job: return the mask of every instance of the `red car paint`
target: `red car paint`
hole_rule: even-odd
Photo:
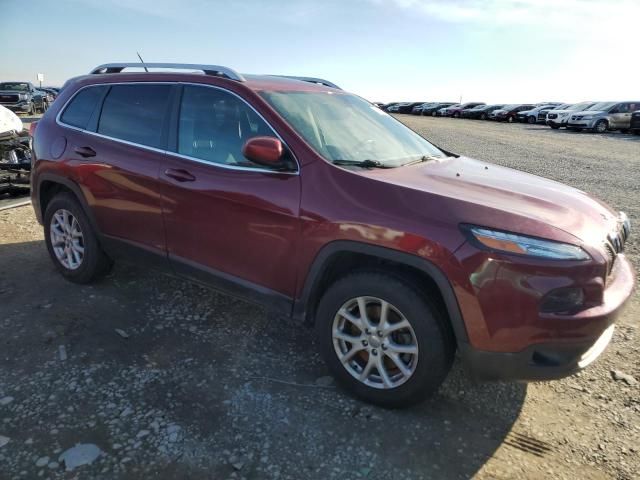
[[[263,294],[277,296],[291,313],[313,313],[306,304],[316,266],[326,248],[344,243],[379,247],[426,261],[446,277],[463,320],[462,336],[456,332],[459,347],[481,352],[521,352],[538,344],[574,345],[582,351],[595,342],[614,319],[630,295],[635,282],[632,268],[622,252],[609,275],[603,241],[618,223],[617,213],[583,192],[549,180],[460,156],[392,169],[348,169],[331,164],[314,151],[260,95],[261,91],[325,91],[325,86],[270,77],[252,77],[243,83],[213,76],[166,73],[124,74],[84,76],[66,87],[38,125],[34,140],[35,160],[32,176],[34,210],[40,219],[43,211],[43,191],[59,179],[66,179],[94,217],[97,230],[106,238],[119,240],[149,252],[182,274],[185,268],[214,272],[230,281],[242,280]],[[56,124],[56,116],[76,91],[86,84],[121,82],[186,82],[214,85],[239,95],[264,117],[291,150],[299,165],[299,174],[226,170],[159,151],[127,145]],[[581,246],[592,258],[585,261],[553,261],[522,257],[483,250],[469,242],[460,226],[466,224],[479,225]],[[540,313],[540,299],[551,290],[572,285],[584,288],[586,308],[572,315]],[[89,145],[97,155],[88,159],[75,151]]]

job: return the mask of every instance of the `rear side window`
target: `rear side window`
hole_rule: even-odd
[[[111,137],[147,146],[158,148],[162,148],[162,131],[171,89],[171,85],[141,85],[113,85],[105,98],[98,126],[98,133]]]
[[[92,87],[86,88],[78,92],[73,98],[69,104],[65,109],[60,119],[65,124],[79,128],[86,129],[93,113],[94,113],[98,102],[101,98],[104,92],[105,87],[101,86],[99,87]]]

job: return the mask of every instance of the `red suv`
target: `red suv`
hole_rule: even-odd
[[[612,336],[614,319],[633,290],[634,272],[622,250],[631,228],[626,217],[579,190],[542,178],[468,158],[438,148],[372,104],[319,79],[242,75],[222,66],[147,64],[152,73],[122,71],[137,64],[111,64],[98,67],[89,75],[70,80],[35,131],[32,177],[32,205],[44,228],[47,248],[58,270],[69,280],[84,284],[107,272],[114,259],[129,257],[208,284],[220,290],[262,304],[315,327],[319,349],[337,380],[358,397],[387,407],[413,404],[436,390],[448,374],[456,349],[469,370],[480,378],[529,380],[559,378],[585,367],[604,350]]]

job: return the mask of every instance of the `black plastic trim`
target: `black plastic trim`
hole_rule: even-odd
[[[450,283],[445,274],[435,264],[423,258],[407,253],[383,247],[358,242],[338,240],[328,244],[321,249],[312,263],[305,281],[301,296],[295,301],[292,316],[300,321],[309,322],[308,304],[315,292],[318,283],[330,262],[331,257],[337,254],[348,252],[367,255],[415,268],[429,276],[437,285],[444,300],[454,333],[458,344],[468,343],[468,335],[456,296]]]

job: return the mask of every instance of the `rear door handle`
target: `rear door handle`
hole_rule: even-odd
[[[196,180],[195,176],[194,176],[187,171],[183,169],[176,169],[170,168],[165,170],[164,174],[169,177],[179,182],[192,182]]]
[[[95,157],[96,156],[96,152],[90,147],[84,146],[86,147],[76,147],[74,150],[75,153],[85,158],[91,157]]]

